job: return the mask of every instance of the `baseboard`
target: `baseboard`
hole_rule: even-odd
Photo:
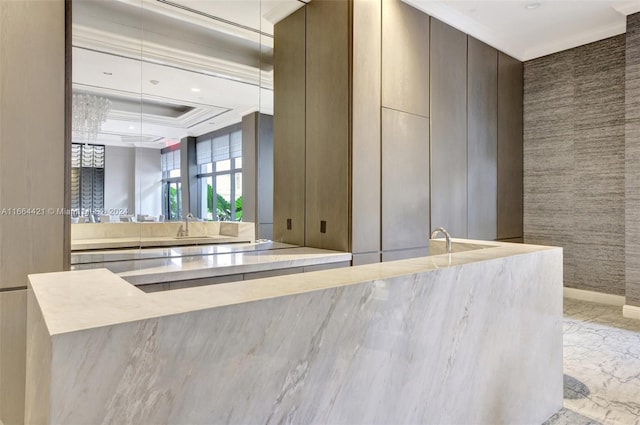
[[[624,296],[609,294],[593,291],[564,287],[563,292],[564,297],[574,299],[608,305],[619,306],[625,306],[625,298]]]
[[[564,297],[578,300],[622,307],[622,313],[623,317],[627,318],[640,320],[640,307],[631,305],[625,304],[625,297],[623,296],[600,293],[600,292],[564,287],[563,292]]]
[[[623,307],[623,317],[627,318],[636,319],[640,320],[640,307],[626,304]]]

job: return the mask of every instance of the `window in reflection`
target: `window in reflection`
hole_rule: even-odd
[[[217,174],[215,178],[216,198],[216,212],[218,220],[227,221],[232,220],[232,195],[230,174]]]
[[[239,157],[232,161],[228,160],[219,161],[214,163],[204,164],[199,167],[201,172],[198,176],[199,198],[199,217],[205,220],[236,221],[241,221],[242,217],[242,176],[241,161]]]
[[[181,220],[182,214],[182,202],[181,183],[178,181],[169,181],[164,183],[165,192],[164,197],[165,202],[164,205],[165,216],[168,221],[176,221]]]
[[[180,149],[163,151],[161,155],[161,163],[163,182],[163,213],[165,220],[172,221],[181,220],[182,214],[182,202],[180,160]]]
[[[238,167],[232,175],[235,182],[234,193],[233,199],[234,199],[233,203],[235,210],[233,219],[239,222],[242,218],[242,175],[241,171]]]
[[[196,145],[196,155],[199,172],[198,176],[199,200],[199,217],[206,220],[237,221],[242,220],[242,133],[240,124],[236,124],[197,138]]]
[[[88,221],[95,222],[98,216],[103,214],[104,204],[104,182],[105,160],[105,147],[100,145],[78,144],[73,143],[71,151],[71,206],[74,217],[86,217]]]
[[[104,190],[103,208],[113,213],[110,221],[123,221],[123,214],[131,221],[181,220],[192,209],[200,218],[210,220],[241,220],[243,216],[242,139],[256,141],[255,146],[245,154],[245,192],[254,194],[261,201],[246,205],[245,219],[257,220],[258,204],[264,221],[259,229],[270,229],[272,225],[272,157],[267,154],[272,148],[272,125],[263,125],[273,112],[273,24],[305,4],[297,0],[262,1],[258,0],[174,0],[170,2],[150,0],[73,0],[72,69],[73,92],[108,99],[110,108],[96,135],[95,144],[105,145]],[[80,167],[73,171],[73,183],[79,192]],[[193,149],[194,138],[197,145],[197,167]],[[181,171],[179,158],[181,148],[183,166]],[[74,206],[79,207],[78,194]],[[272,237],[268,232],[260,237]]]

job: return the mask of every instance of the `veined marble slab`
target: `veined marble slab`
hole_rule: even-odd
[[[168,424],[249,423],[360,424],[369,423],[463,423],[468,424],[541,423],[562,407],[562,251],[558,248],[492,243],[492,247],[459,253],[249,281],[146,294],[105,270],[30,275],[31,287],[28,347],[27,419],[28,423],[164,423]]]

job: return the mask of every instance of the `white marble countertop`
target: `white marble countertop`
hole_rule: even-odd
[[[234,253],[160,259],[139,260],[117,263],[126,270],[116,270],[111,263],[108,268],[112,271],[116,271],[118,275],[133,284],[137,285],[161,283],[183,280],[197,279],[266,271],[352,261],[350,253],[311,248],[295,248]]]
[[[453,243],[481,244],[487,248],[405,260],[259,279],[223,284],[203,286],[152,293],[145,293],[106,269],[87,270],[29,275],[30,286],[39,305],[50,335],[72,332],[97,327],[250,302],[260,300],[285,296],[328,288],[344,286],[420,272],[437,272],[437,269],[453,267],[546,250],[561,250],[561,248],[509,243],[457,240]]]
[[[77,265],[128,261],[135,260],[181,257],[210,255],[280,249],[295,248],[299,246],[266,240],[261,240],[254,243],[248,243],[242,242],[230,244],[197,245],[185,246],[178,246],[147,248],[142,248],[120,249],[116,250],[110,249],[71,253],[71,262],[72,266]]]
[[[218,244],[241,242],[249,242],[238,237],[219,235],[208,235],[210,236],[187,237],[127,237],[111,238],[89,239],[79,239],[71,241],[71,250],[87,250],[117,248],[125,248],[138,246],[143,247],[152,247],[182,245],[191,245]]]
[[[179,247],[168,249],[156,248],[158,249],[129,250],[112,252],[88,253],[73,256],[77,263],[72,266],[72,270],[83,270],[105,268],[122,277],[130,283],[137,285],[151,284],[234,275],[247,273],[347,262],[352,261],[350,253],[311,248],[305,248],[270,241],[265,243],[188,247]]]

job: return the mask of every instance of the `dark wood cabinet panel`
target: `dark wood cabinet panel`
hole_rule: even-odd
[[[257,162],[257,221],[260,225],[273,223],[273,116],[264,114],[259,114],[258,121]],[[264,238],[273,239],[263,234],[258,233],[260,238]]]
[[[431,228],[444,226],[453,237],[467,237],[468,204],[467,197],[467,35],[433,18],[431,22],[430,74],[431,100]]]
[[[296,244],[354,252],[369,261],[381,253],[426,247],[428,231],[442,225],[455,237],[489,239],[522,237],[522,63],[397,0],[357,1],[315,0],[276,25],[274,57],[274,239]]]
[[[498,147],[497,156],[498,160],[497,171],[497,235],[498,239],[523,237],[523,72],[523,63],[501,52],[498,57]]]
[[[429,116],[429,16],[424,13],[400,0],[382,0],[382,106],[427,117]]]
[[[257,153],[257,131],[258,125],[257,120],[258,112],[243,116],[242,121],[242,164],[243,168],[242,175],[242,197],[243,201],[242,210],[242,217],[244,221],[252,222],[256,222],[256,238],[258,234],[257,230],[258,222],[257,218],[258,210],[257,166],[258,162]]]
[[[382,247],[383,251],[428,247],[429,233],[429,122],[428,118],[389,109],[382,108],[382,173],[383,177],[382,188]]]
[[[468,237],[472,239],[489,240],[495,240],[497,236],[497,80],[497,69],[498,63],[497,50],[471,37],[468,37],[468,66],[467,81],[468,117],[467,121],[468,135]]]

